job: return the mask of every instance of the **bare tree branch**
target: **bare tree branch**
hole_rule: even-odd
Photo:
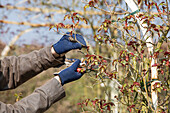
[[[20,7],[8,5],[5,6],[1,5],[0,8],[15,9],[21,10],[24,11],[41,12],[44,13],[56,12],[54,13],[61,13],[62,14],[68,12],[68,10],[66,8],[62,7],[59,8],[63,8],[63,10],[61,9],[62,10],[53,9],[45,8],[41,9],[43,8],[30,7],[28,8],[24,7]],[[73,11],[69,10],[69,12],[76,12],[82,15],[84,14],[93,15],[103,15],[103,12],[102,11],[98,12],[100,11],[85,11],[87,12],[81,11]],[[115,15],[119,14],[120,15],[125,13],[114,12],[113,14],[117,14]],[[110,12],[107,13],[107,12],[104,13],[110,14]]]
[[[8,5],[0,5],[0,8],[15,9],[23,11],[27,11],[36,12],[48,13],[53,12],[63,14],[69,12],[76,12],[80,14],[81,15],[87,14],[88,15],[103,15],[103,13],[110,15],[110,14],[113,15],[123,15],[126,13],[117,12],[113,12],[115,11],[110,12],[100,9],[97,7],[95,7],[101,11],[91,11],[93,10],[89,11],[87,11],[83,12],[85,11],[81,11],[75,10],[76,11],[72,10],[68,9],[69,8],[62,7],[58,5],[55,6],[61,9],[60,10],[49,8],[45,8],[29,7],[30,8],[24,7],[20,7]],[[156,12],[152,12],[152,14],[159,14]],[[167,15],[169,14],[165,13],[163,14]]]
[[[38,24],[27,22],[18,22],[12,21],[0,20],[0,23],[10,24],[21,25],[29,26],[34,27],[50,27],[48,26],[53,25],[55,24],[47,23],[42,23]],[[88,29],[92,27],[88,25],[87,25],[78,25],[77,28],[83,28]],[[94,28],[99,28],[99,26],[94,26]]]

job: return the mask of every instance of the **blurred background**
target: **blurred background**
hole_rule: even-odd
[[[90,19],[91,23],[95,27],[99,21],[103,21],[102,16],[106,16],[100,14],[96,16],[92,14],[92,10],[90,14],[85,14],[84,9],[85,2],[77,0],[0,0],[0,20],[4,20],[6,22],[0,24],[0,54],[3,50],[8,44],[10,46],[9,50],[5,52],[5,56],[26,54],[34,50],[37,50],[46,46],[53,44],[59,40],[62,36],[62,34],[52,30],[49,31],[49,26],[45,24],[49,24],[62,23],[65,15],[75,11],[79,12],[83,15]],[[99,82],[96,82],[100,85],[91,86],[98,80],[89,79],[89,77],[85,75],[79,80],[65,85],[64,88],[66,92],[66,97],[52,106],[46,113],[79,113],[82,109],[76,104],[85,99],[90,98],[105,97],[102,94],[101,87]],[[50,69],[41,73],[32,79],[15,89],[7,91],[0,92],[0,101],[8,104],[12,104],[16,102],[17,98],[21,99],[22,97],[26,97],[34,91],[34,89],[42,85],[50,79],[53,78],[53,73],[67,67],[63,66],[58,69]],[[96,28],[91,28],[91,25],[86,25],[82,23],[82,27],[76,30],[84,36],[88,42],[95,47],[94,41],[92,37],[94,32]],[[84,57],[82,54],[76,51],[72,51],[65,56],[68,58],[80,58]],[[64,33],[70,30],[67,29],[62,29],[63,34]],[[64,23],[69,23],[69,20]],[[99,52],[99,46],[98,49]]]
[[[95,42],[93,37],[100,25],[105,19],[110,19],[111,17],[109,15],[105,14],[98,10],[94,10],[93,8],[89,8],[84,11],[84,7],[88,1],[86,0],[0,0],[0,20],[4,20],[0,24],[0,54],[7,45],[9,49],[2,54],[1,53],[1,57],[13,55],[17,56],[22,54],[26,54],[34,50],[40,49],[46,46],[50,46],[56,42],[61,38],[63,33],[66,33],[70,29],[62,29],[62,32],[58,33],[55,29],[49,30],[49,24],[61,23],[63,22],[67,24],[70,23],[70,20],[63,21],[65,15],[74,12],[78,12],[82,16],[88,20],[88,24],[80,23],[80,28],[77,28],[76,31],[77,32],[83,35],[83,36],[91,47],[90,51],[95,54],[110,58],[117,58],[120,51],[119,48],[115,48],[111,46],[105,45],[101,45]],[[107,99],[113,97],[114,95],[118,95],[118,89],[115,81],[106,83],[112,85],[108,85],[108,89],[110,88],[108,95],[106,96],[104,92],[104,88],[98,80],[98,78],[92,77],[86,74],[79,80],[65,85],[64,88],[66,92],[66,97],[60,101],[54,104],[46,113],[79,113],[82,111],[80,106],[76,104],[87,98],[91,99],[100,98]],[[27,82],[17,88],[13,90],[0,92],[0,101],[5,103],[12,104],[16,102],[18,96],[22,96],[19,99],[27,96],[32,93],[34,89],[42,85],[50,79],[53,78],[53,73],[62,69],[66,68],[66,65],[56,69],[53,68],[43,72]],[[121,14],[116,14],[111,18],[116,20],[119,17],[123,17],[123,11],[120,7],[124,8],[125,10],[129,11],[125,3],[121,0],[106,0],[111,4],[118,5],[120,8],[110,9],[120,13]],[[110,29],[110,33],[112,38],[123,44],[125,43],[121,40],[121,33],[115,28],[116,26]],[[78,58],[80,59],[85,56],[79,52],[75,50],[70,52],[65,56],[68,58]],[[126,112],[125,106],[121,105],[117,105],[115,109],[121,113]],[[123,69],[120,66],[119,71],[120,79],[124,74]],[[101,3],[100,7],[105,10],[108,10],[106,6]],[[167,50],[168,42],[163,45],[163,49]],[[113,69],[112,65],[109,69]],[[157,38],[153,39],[156,41]],[[112,100],[115,102],[117,100]]]

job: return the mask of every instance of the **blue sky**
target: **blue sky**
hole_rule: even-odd
[[[54,14],[54,20],[45,18],[50,14],[41,15],[41,13],[32,13],[28,11],[13,10],[9,10],[2,8],[0,10],[0,20],[2,19],[12,21],[22,22],[23,21],[29,21],[32,23],[50,23],[48,22],[54,23],[58,23],[63,22],[63,19],[65,14]],[[62,36],[63,35],[58,34],[52,30],[50,32],[48,27],[43,27],[39,28],[34,28],[34,30],[23,35],[20,38],[20,39],[15,43],[19,45],[26,44],[36,43],[43,44],[47,45],[52,44],[58,41]],[[2,31],[7,31],[0,34],[0,40],[1,40],[6,43],[9,43],[10,40],[21,31],[25,29],[30,28],[29,26],[15,25],[9,24],[2,27]],[[20,7],[24,6],[25,7],[41,7],[35,4],[29,4],[26,2],[21,2],[27,0],[0,0],[0,3],[3,5],[11,4],[12,5]],[[83,10],[83,8],[85,4],[80,1],[81,2],[77,4],[80,6],[76,7],[71,7],[72,2],[72,0],[56,0],[50,0],[53,2],[62,6],[69,7],[72,9],[79,10]],[[84,36],[92,37],[92,30],[90,29],[81,29],[81,32],[83,32]],[[56,7],[50,7],[52,8],[59,9]],[[68,30],[63,30],[63,32],[66,32]],[[97,19],[96,22],[94,22],[97,26]],[[97,18],[101,21],[101,18]],[[3,18],[6,16],[7,16],[7,18]],[[42,0],[38,0],[36,1],[40,1]],[[170,34],[170,33],[168,34],[169,36]],[[91,41],[91,39],[88,40]]]

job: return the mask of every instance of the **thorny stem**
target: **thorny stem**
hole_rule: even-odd
[[[146,92],[146,96],[147,98],[146,99],[148,103],[148,104],[152,111],[154,111],[151,104],[150,103],[150,102],[147,89],[146,85],[145,76],[142,76],[144,84],[144,87]],[[104,80],[100,74],[99,76],[100,78],[102,83],[104,84],[105,90],[106,95],[108,95],[106,91],[107,91],[106,88],[107,90],[105,82],[104,81]],[[98,7],[93,7],[100,10],[108,14],[109,13],[110,15],[115,13],[114,12],[112,13],[111,11],[109,12],[108,11],[101,9]],[[132,37],[137,40],[138,40],[143,43],[144,43],[144,42],[144,41],[135,37],[135,35],[133,36],[129,34],[128,34],[132,39]],[[82,46],[86,46],[84,45],[80,42],[77,40],[76,35],[75,36],[75,40],[74,38],[75,42],[76,42],[80,43]],[[137,73],[138,71],[137,70],[133,68],[132,64],[129,63],[133,70],[134,69]],[[149,43],[155,46],[156,45],[150,42],[146,42],[145,43]],[[109,8],[108,4],[107,4],[106,0],[105,1],[105,3],[108,8]],[[108,58],[103,57],[103,58],[112,61],[110,60],[112,59]],[[128,104],[125,104],[120,101],[122,104],[126,105]],[[138,52],[137,50],[138,54],[140,54],[139,51]],[[143,95],[143,94],[141,91],[140,93]],[[145,33],[143,37],[146,35]],[[86,54],[84,53],[83,53],[84,55]],[[148,70],[147,73],[149,72]],[[137,74],[139,74],[138,72]],[[167,0],[166,1],[167,3]],[[168,18],[169,20],[169,17]],[[129,99],[128,100],[129,102]],[[84,113],[84,110],[83,111]]]
[[[100,77],[102,84],[103,82],[105,89],[104,87],[105,93],[108,97],[107,88],[105,82],[102,76],[100,75],[98,76]]]
[[[104,1],[107,7],[108,9],[109,7],[110,12],[110,16],[112,11],[111,10],[111,9],[106,0]]]
[[[102,58],[110,61],[112,61],[111,58],[105,57]],[[88,55],[84,53],[85,52],[79,51],[77,52],[79,52],[83,54],[84,55]],[[96,54],[96,56],[97,56],[97,55]]]
[[[167,12],[169,11],[169,9],[168,0],[166,0]],[[167,15],[168,20],[169,26],[170,24],[170,19],[168,14]]]
[[[148,93],[146,86],[145,76],[144,78],[143,76],[144,86],[146,93],[147,100],[148,104],[150,107],[152,111],[154,111],[151,104],[150,103]]]

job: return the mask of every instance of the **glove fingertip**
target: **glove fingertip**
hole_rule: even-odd
[[[77,69],[81,61],[78,59],[72,64],[72,69],[74,70],[78,70]]]
[[[70,32],[66,32],[66,34],[70,34]]]
[[[80,59],[77,59],[75,62],[79,65],[81,61]]]
[[[83,73],[77,72],[76,71],[77,77],[78,75],[80,79],[83,75]]]
[[[83,46],[79,43],[76,43],[75,45],[75,49],[81,49],[82,47]]]

